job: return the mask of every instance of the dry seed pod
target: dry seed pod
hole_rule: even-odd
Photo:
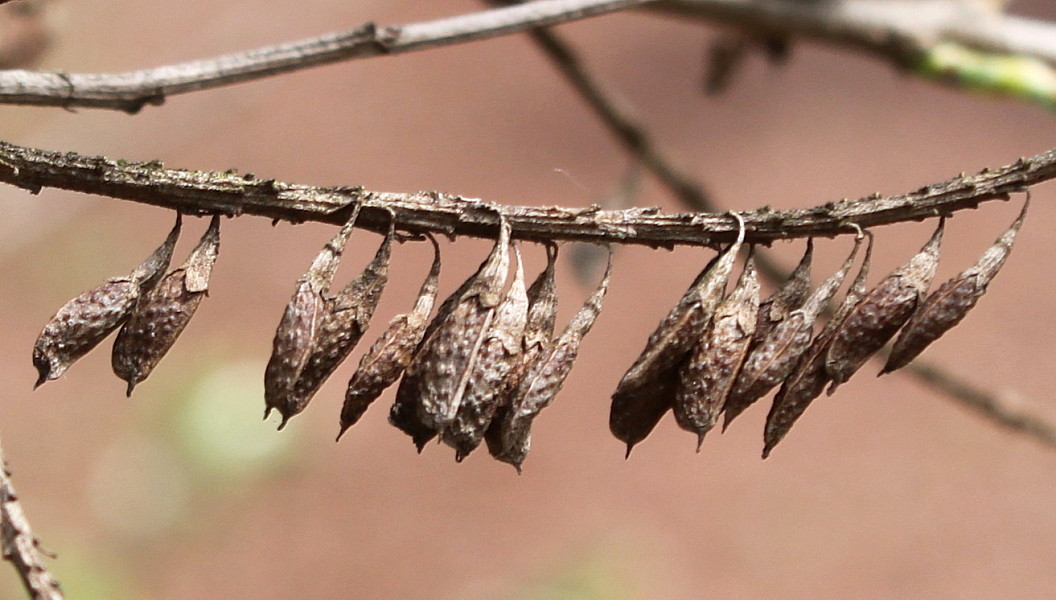
[[[412,361],[412,368],[417,376],[418,392],[417,412],[421,422],[439,434],[451,423],[461,402],[472,368],[473,358],[483,342],[495,313],[500,303],[508,269],[510,226],[503,218],[500,227],[500,235],[496,245],[450,311],[428,336]]]
[[[753,258],[750,253],[735,289],[719,306],[705,335],[697,344],[688,360],[679,371],[679,381],[673,406],[676,421],[680,427],[698,435],[697,449],[698,453],[706,434],[716,423],[739,372],[754,334],[759,306],[759,286]]]
[[[873,243],[873,236],[867,232],[868,241],[863,262],[843,301],[834,315],[801,356],[795,367],[778,392],[768,414],[764,431],[764,442],[763,459],[767,458],[772,450],[783,438],[813,400],[819,396],[830,379],[826,366],[827,350],[837,330],[865,295],[865,285],[868,275]]]
[[[520,381],[507,412],[502,420],[494,422],[488,438],[489,450],[496,459],[513,465],[520,472],[521,466],[530,448],[530,427],[537,415],[552,402],[568,375],[578,354],[579,346],[592,327],[602,308],[602,304],[608,288],[612,270],[612,252],[610,247],[606,271],[597,288],[550,347]]]
[[[465,389],[454,418],[443,432],[443,441],[456,449],[456,459],[459,463],[480,444],[489,425],[493,418],[508,376],[515,365],[520,353],[524,335],[528,309],[528,301],[519,249],[515,247],[514,252],[517,263],[514,280],[501,304],[497,308],[482,343],[473,355]]]
[[[558,248],[555,244],[546,244],[547,266],[539,275],[529,288],[527,294],[529,305],[521,351],[514,366],[504,384],[495,414],[485,436],[489,451],[497,459],[502,452],[502,423],[509,418],[509,408],[520,387],[522,381],[537,368],[551,344],[557,311],[557,302],[555,278],[555,270]]]
[[[90,351],[127,319],[140,296],[153,288],[168,268],[181,228],[181,217],[178,212],[175,224],[162,245],[126,277],[114,278],[74,298],[61,307],[42,330],[35,343],[32,360],[39,374],[35,388],[62,375],[72,363]]]
[[[329,288],[360,210],[360,205],[356,204],[349,220],[328,244],[324,247],[313,261],[309,269],[298,281],[297,287],[280,320],[273,342],[273,351],[265,372],[265,420],[273,408],[283,413],[285,421],[294,387],[314,348],[318,329],[326,310],[325,294]]]
[[[824,281],[800,307],[787,314],[781,321],[773,325],[765,337],[760,340],[757,331],[747,357],[724,407],[724,431],[734,419],[755,402],[788,377],[810,342],[817,317],[842,284],[852,265],[864,235],[859,235],[850,254],[838,271]]]
[[[127,383],[126,395],[130,396],[135,386],[147,378],[154,368],[175,342],[194,314],[207,292],[210,274],[218,254],[220,242],[220,216],[214,214],[208,228],[187,260],[182,266],[166,274],[154,288],[140,298],[130,316],[117,335],[112,352],[112,367],[115,374]]]
[[[737,213],[731,213],[738,221],[740,228],[737,240],[708,264],[677,304],[661,322],[648,340],[645,348],[622,379],[612,397],[609,426],[614,436],[627,444],[627,456],[635,445],[648,435],[673,403],[679,369],[696,342],[700,339],[709,324],[715,309],[721,301],[734,260],[744,238],[744,221]]]
[[[936,270],[945,220],[943,217],[929,241],[907,264],[895,270],[863,298],[846,317],[834,334],[827,352],[826,367],[832,382],[828,390],[829,395],[841,384],[845,382],[905,324],[926,293]]]
[[[810,295],[810,276],[814,245],[813,238],[808,238],[805,253],[782,287],[760,303],[756,329],[752,342],[752,346],[761,342],[772,328],[782,321],[793,311],[801,307]]]
[[[301,372],[285,402],[278,407],[283,419],[279,426],[280,431],[291,417],[303,411],[322,385],[345,359],[365,333],[386,284],[395,220],[392,219],[387,233],[370,264],[337,295],[325,298],[325,309],[317,325],[313,346]]]
[[[1012,248],[1016,236],[1023,222],[1029,202],[1028,200],[1017,218],[1009,228],[982,256],[976,264],[945,283],[927,297],[903,328],[896,341],[881,374],[896,370],[908,364],[930,344],[961,321],[985,292],[989,283],[1001,268]]]
[[[433,236],[426,234],[434,249],[434,258],[429,272],[419,291],[415,305],[411,312],[399,315],[391,320],[386,330],[363,356],[355,373],[349,382],[341,415],[341,428],[338,438],[361,418],[369,406],[383,391],[397,380],[409,364],[415,349],[422,340],[438,291],[438,281],[441,265],[439,245]]]

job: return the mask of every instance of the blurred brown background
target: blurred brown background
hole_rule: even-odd
[[[766,462],[759,459],[766,404],[756,405],[724,435],[712,432],[698,456],[694,438],[667,418],[628,460],[607,430],[608,396],[657,323],[708,257],[699,250],[621,249],[608,302],[559,400],[538,419],[524,476],[478,452],[459,465],[443,445],[417,455],[409,440],[385,422],[390,391],[338,445],[333,443],[344,386],[362,347],[283,433],[261,420],[263,371],[275,326],[296,280],[333,229],[244,218],[226,222],[210,297],[173,351],[129,401],[109,368],[109,342],[34,394],[30,349],[40,327],[66,299],[132,267],[156,246],[171,225],[172,214],[135,204],[48,190],[36,196],[0,187],[0,381],[0,428],[19,492],[70,598],[651,599],[726,598],[1044,598],[1056,588],[1056,452],[993,427],[900,374],[876,380],[874,363],[831,398],[820,398]],[[436,189],[508,203],[584,206],[613,193],[630,160],[527,39],[517,36],[466,46],[330,66],[260,82],[176,97],[137,116],[87,110],[2,107],[3,139],[19,144],[201,169],[238,169],[282,180],[398,191]],[[717,30],[641,14],[622,14],[561,27],[597,73],[624,92],[658,137],[730,209],[804,206],[878,191],[897,193],[968,170],[1005,163],[1056,145],[1055,116],[1034,106],[967,94],[908,77],[868,59],[803,44],[780,70],[753,56],[728,93],[715,99],[700,94],[703,50]],[[358,25],[409,22],[478,10],[474,1],[135,2],[57,0],[45,14],[55,39],[39,67],[82,72],[119,71],[193,59]],[[1053,335],[1056,287],[1048,264],[1056,248],[1053,185],[1043,185],[1010,262],[972,315],[925,355],[1054,420]],[[939,278],[952,276],[973,261],[1018,212],[1019,200],[960,214],[949,223]],[[403,245],[394,252],[393,276],[368,336],[411,304],[431,254],[423,245]],[[879,230],[873,280],[907,258],[931,232],[929,223]],[[462,240],[446,246],[442,294],[452,290],[487,251],[485,241]],[[563,323],[585,295],[564,262],[559,276]],[[379,238],[357,233],[341,282],[367,261]],[[844,258],[848,240],[823,240],[816,277]],[[648,177],[638,202],[680,210]],[[0,568],[0,597],[22,597],[12,570]],[[1050,2],[1016,3],[1014,9],[1056,20]],[[180,261],[206,223],[191,219],[177,254]],[[774,246],[780,260],[791,267],[803,250],[801,242]],[[541,267],[542,250],[528,247],[529,271]]]

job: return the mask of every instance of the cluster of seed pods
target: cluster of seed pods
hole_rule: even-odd
[[[623,377],[611,399],[610,431],[627,446],[627,453],[652,431],[669,409],[680,427],[696,434],[699,446],[724,413],[723,429],[751,405],[780,384],[764,428],[764,459],[826,386],[830,395],[898,334],[881,374],[903,367],[967,314],[1006,260],[1026,213],[1028,201],[1016,220],[974,265],[927,295],[937,267],[945,219],[941,219],[932,237],[916,255],[869,290],[865,289],[872,249],[872,235],[859,229],[854,246],[841,268],[811,292],[809,277],[814,245],[809,239],[804,257],[782,287],[761,302],[751,250],[733,290],[727,292],[727,281],[744,237],[743,220],[740,237],[710,262],[652,334],[643,352]],[[864,239],[869,238],[864,259],[842,302],[817,335],[815,325],[847,276]]]
[[[764,431],[764,459],[826,386],[830,395],[898,334],[881,374],[902,368],[967,315],[1005,262],[1027,212],[1029,199],[1016,219],[975,264],[928,294],[938,263],[945,218],[920,251],[869,290],[866,286],[874,238],[853,224],[859,235],[840,269],[811,289],[812,239],[796,269],[776,292],[762,301],[751,247],[731,291],[728,283],[745,236],[744,219],[731,212],[741,227],[737,239],[712,259],[658,326],[612,396],[609,429],[632,452],[670,409],[680,427],[696,434],[698,452],[706,435],[724,415],[723,430],[746,409],[779,385]],[[427,234],[435,256],[410,312],[394,317],[360,361],[347,386],[340,421],[339,439],[386,389],[400,381],[388,421],[411,437],[419,451],[434,437],[453,448],[459,462],[484,442],[491,456],[520,470],[530,448],[532,422],[556,397],[576,360],[580,345],[600,313],[612,273],[612,252],[600,283],[559,336],[554,335],[557,306],[555,275],[558,246],[546,243],[547,265],[527,288],[519,247],[512,243],[509,225],[501,217],[497,243],[477,270],[432,313],[437,300],[441,264],[439,243]],[[206,294],[219,247],[219,219],[216,215],[183,266],[168,270],[181,227],[180,215],[162,246],[126,276],[113,278],[67,302],[45,325],[32,351],[40,385],[57,377],[119,327],[112,355],[113,371],[127,383],[128,394],[153,371],[188,323]],[[273,409],[281,415],[280,429],[308,403],[364,336],[387,281],[395,224],[395,217],[371,262],[345,287],[335,294],[329,290],[360,211],[357,204],[347,224],[326,244],[300,279],[278,325],[265,375],[265,419]],[[838,306],[817,334],[815,328],[851,271],[863,243],[867,245],[858,272]]]

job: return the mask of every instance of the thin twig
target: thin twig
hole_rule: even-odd
[[[192,214],[249,214],[293,222],[316,221],[339,225],[345,223],[355,203],[363,203],[357,226],[381,232],[387,231],[390,209],[396,216],[396,227],[409,231],[496,238],[500,214],[509,222],[515,238],[533,241],[564,240],[669,247],[680,245],[712,246],[732,241],[738,233],[734,218],[722,213],[665,213],[656,208],[601,210],[597,207],[584,208],[504,206],[439,192],[398,193],[369,191],[358,187],[323,187],[286,183],[235,172],[188,171],[164,168],[159,162],[137,163],[26,148],[0,141],[0,180],[36,193],[47,186],[160,206]],[[741,212],[747,227],[746,242],[764,244],[780,239],[835,236],[852,232],[851,223],[867,228],[952,214],[990,200],[1005,199],[1011,194],[1056,177],[1056,149],[999,168],[956,177],[900,195],[882,196],[878,193],[855,201],[843,200],[809,208],[777,211],[767,208]]]
[[[535,26],[548,26],[608,13],[647,3],[652,0],[537,0],[520,5],[477,12],[427,22],[377,27],[372,22],[353,29],[227,55],[155,68],[114,74],[81,74],[19,70],[0,72],[0,103],[114,109],[134,113],[144,106],[161,104],[168,96],[243,82],[339,61],[403,53],[497,37],[523,31]]]
[[[44,563],[44,556],[40,549],[11,482],[6,459],[0,446],[0,546],[2,546],[3,558],[13,564],[19,575],[28,594],[35,600],[62,600],[63,596],[58,582],[50,573]]]
[[[1033,57],[1056,66],[1056,27],[1051,23],[1007,15],[987,7],[984,3],[961,0],[830,0],[822,1],[782,0],[660,0],[646,8],[682,17],[694,17],[771,35],[807,38],[867,52],[902,66],[912,63],[920,54],[941,41],[950,41],[983,51]]]

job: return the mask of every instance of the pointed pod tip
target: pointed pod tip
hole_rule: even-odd
[[[698,454],[701,452],[705,437],[706,433],[698,433],[698,438],[696,448],[696,453]]]
[[[768,443],[768,444],[765,445],[761,456],[763,460],[767,459],[769,456],[772,450],[773,446]]]
[[[632,450],[633,450],[635,444],[632,442],[628,442],[625,454],[625,460],[628,460]]]
[[[137,383],[136,379],[132,379],[127,382],[126,394],[126,398],[130,398],[132,394]]]
[[[340,440],[345,433],[349,428],[349,426],[344,424],[342,424],[340,430],[335,439],[335,443],[340,441]]]

